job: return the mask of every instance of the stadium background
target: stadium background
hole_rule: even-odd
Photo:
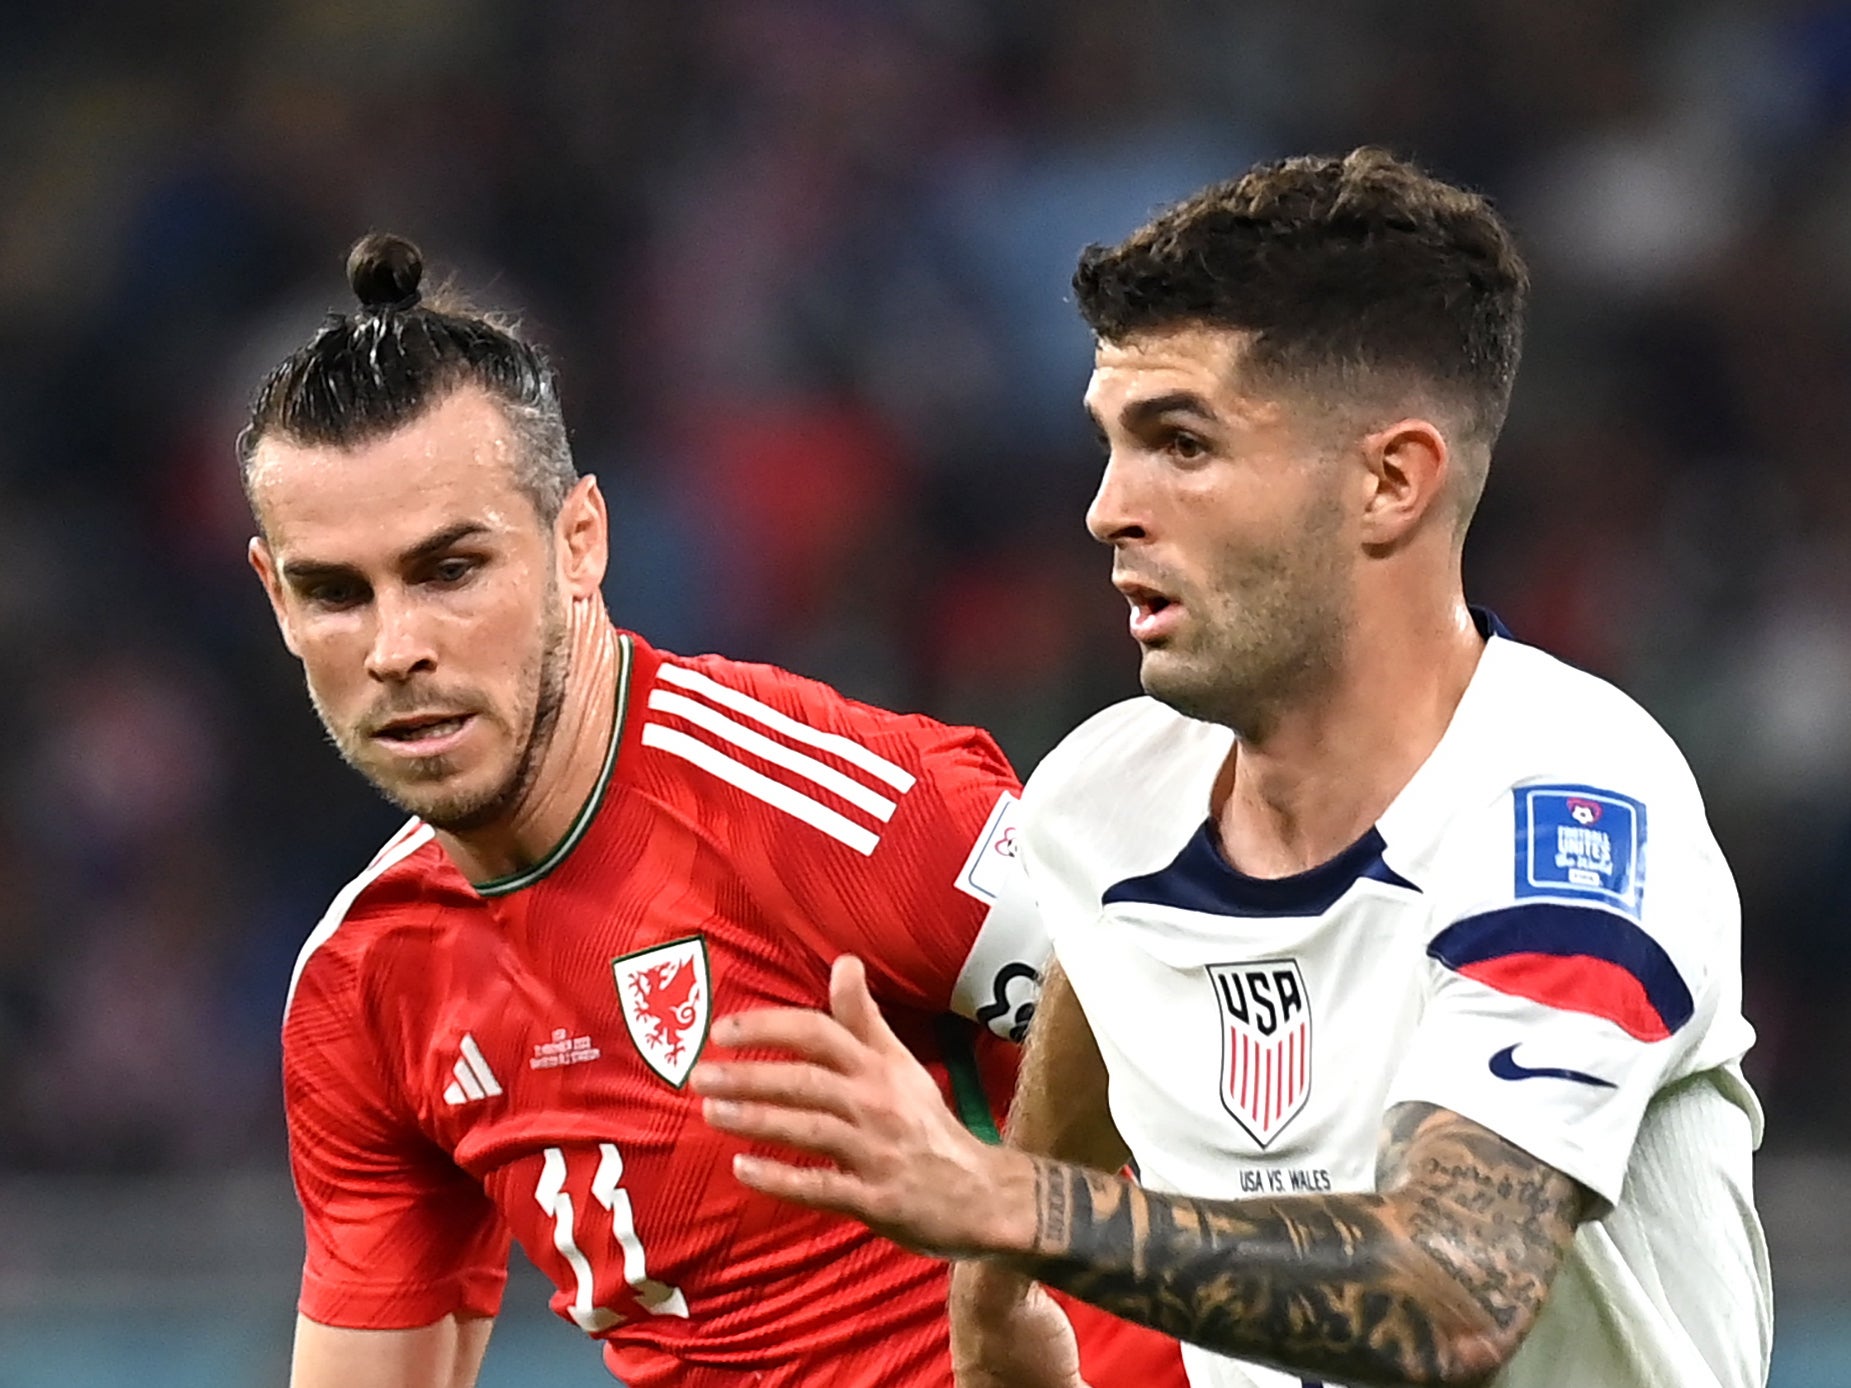
[[[0,958],[0,1388],[281,1383],[299,1240],[283,1170],[275,1073],[278,1007],[294,952],[327,901],[395,822],[325,748],[241,554],[248,531],[229,446],[259,372],[346,300],[339,262],[352,237],[372,226],[407,232],[489,303],[516,307],[559,357],[581,465],[601,474],[617,525],[612,610],[662,644],[774,659],[870,698],[992,727],[1025,770],[1075,720],[1134,686],[1122,607],[1079,523],[1099,462],[1078,408],[1089,344],[1064,295],[1077,248],[1124,233],[1156,204],[1268,155],[1380,141],[1495,194],[1524,237],[1537,275],[1531,346],[1470,555],[1471,590],[1528,638],[1620,682],[1670,725],[1695,762],[1743,887],[1753,1075],[1773,1115],[1761,1176],[1781,1296],[1775,1383],[1785,1388],[1851,1384],[1851,1086],[1851,398],[1851,4],[1734,0],[1298,0],[1157,7],[1126,0],[332,0],[81,0],[9,7],[0,49]],[[594,1354],[518,1282],[483,1383],[600,1383]]]

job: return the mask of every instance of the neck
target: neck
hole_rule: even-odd
[[[1258,740],[1238,742],[1215,812],[1221,845],[1230,862],[1249,875],[1276,878],[1310,869],[1336,855],[1371,827],[1438,744],[1476,668],[1484,646],[1455,583],[1440,599],[1424,604],[1386,603],[1380,612],[1359,612],[1338,675],[1320,697],[1290,709]]]
[[[479,829],[455,833],[439,831],[437,837],[464,875],[475,884],[519,874],[539,864],[558,846],[597,787],[615,730],[618,647],[616,634],[600,603],[574,603],[569,616],[568,670],[562,703],[549,741],[528,788],[508,814]]]

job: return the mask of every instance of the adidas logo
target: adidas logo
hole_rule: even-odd
[[[466,1033],[460,1044],[461,1054],[453,1067],[454,1081],[446,1087],[443,1097],[446,1104],[453,1106],[501,1095],[504,1091],[486,1061],[472,1035]]]

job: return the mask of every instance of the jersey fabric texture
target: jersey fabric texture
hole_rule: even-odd
[[[1495,1382],[1502,1388],[1755,1388],[1766,1381],[1771,1331],[1769,1268],[1751,1191],[1751,1152],[1760,1139],[1761,1111],[1737,1064],[1753,1038],[1741,1011],[1738,898],[1683,757],[1654,720],[1616,688],[1502,635],[1494,634],[1442,740],[1370,832],[1327,864],[1286,879],[1249,878],[1228,865],[1213,830],[1210,796],[1234,749],[1234,734],[1141,698],[1108,709],[1074,732],[1032,776],[1024,797],[1024,863],[1058,957],[1096,1034],[1109,1071],[1110,1109],[1150,1188],[1211,1198],[1373,1191],[1377,1137],[1391,1105],[1418,1100],[1458,1112],[1585,1184],[1602,1204],[1579,1233],[1533,1330]],[[1297,1388],[1299,1378],[1185,1347],[1191,1382],[1199,1388]]]
[[[1014,846],[1015,777],[986,734],[866,707],[784,671],[712,658],[676,659],[623,633],[618,715],[597,789],[557,851],[521,877],[471,886],[422,823],[409,823],[335,902],[299,959],[284,1022],[284,1075],[292,1164],[308,1236],[300,1308],[312,1321],[349,1328],[406,1328],[499,1309],[511,1235],[555,1285],[554,1310],[604,1343],[608,1367],[631,1388],[949,1384],[944,1264],[909,1254],[851,1221],[774,1202],[738,1184],[729,1163],[746,1145],[709,1129],[685,1083],[715,1015],[765,1005],[825,1006],[832,959],[856,952],[888,1017],[977,1128],[992,1123],[991,1097],[1006,1094],[1047,946],[1034,914],[997,901]]]

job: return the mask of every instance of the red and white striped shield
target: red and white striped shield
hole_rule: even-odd
[[[1225,1107],[1261,1148],[1265,1148],[1304,1107],[1310,1091],[1312,1074],[1311,1015],[1308,991],[1296,960],[1279,959],[1208,965],[1221,1014],[1223,1050],[1221,1099]]]

